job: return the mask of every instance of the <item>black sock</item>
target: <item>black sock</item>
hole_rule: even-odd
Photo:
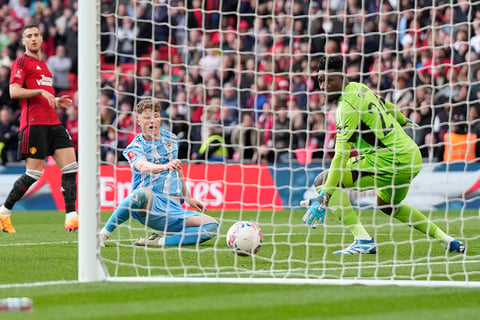
[[[65,209],[66,213],[76,211],[76,207],[75,205],[77,193],[76,172],[72,173],[66,173],[62,174],[62,182],[61,180],[62,193],[64,197],[65,205]]]
[[[16,202],[22,198],[32,184],[37,181],[37,180],[26,174],[24,174],[19,178],[17,179],[8,195],[4,205],[7,209],[11,210]]]

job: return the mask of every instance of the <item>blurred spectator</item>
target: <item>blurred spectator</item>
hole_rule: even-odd
[[[28,7],[27,0],[10,0],[9,3],[12,9],[15,13],[16,17],[23,20],[27,18],[32,15]],[[33,0],[32,3],[34,2]]]
[[[202,125],[201,130],[201,140],[203,141],[207,140],[211,133],[211,125],[216,122],[220,122],[221,112],[220,99],[216,97],[211,99],[207,105],[203,107],[203,112],[201,118]]]
[[[202,138],[202,117],[204,106],[209,101],[206,101],[204,89],[201,85],[189,87],[188,97],[190,97],[189,106],[189,118],[191,127],[190,132],[188,139],[189,139],[192,145],[192,152],[197,152],[199,147],[199,142]]]
[[[55,22],[59,35],[64,36],[66,35],[66,33],[69,23],[70,19],[72,18],[75,13],[73,8],[68,6],[55,13],[54,11],[54,15],[58,15],[56,14],[61,13],[56,19]]]
[[[67,54],[66,49],[63,45],[59,45],[56,49],[56,53],[52,56],[46,61],[47,65],[52,72],[53,80],[53,86],[56,94],[58,95],[60,92],[70,90],[70,85],[69,76],[72,66],[72,62],[71,58]]]
[[[117,95],[117,99],[119,103],[127,102],[132,105],[134,105],[137,97],[142,97],[144,94],[144,87],[142,84],[142,79],[136,76],[134,69],[129,68],[124,70],[119,65],[118,69],[122,76],[119,80]],[[114,87],[114,84],[111,86]]]
[[[78,17],[75,15],[73,15],[68,22],[68,25],[65,34],[65,47],[68,48],[67,52],[68,56],[72,61],[72,72],[78,75],[77,63],[78,65]]]
[[[393,103],[399,107],[401,111],[403,111],[410,106],[413,101],[414,97],[411,87],[407,87],[408,81],[405,76],[401,75],[394,79],[395,84],[394,88],[388,90],[386,94],[385,99]]]
[[[17,101],[10,98],[9,87],[10,68],[5,66],[0,66],[0,106],[8,106],[12,112],[14,108],[14,106],[19,109],[19,105]]]
[[[222,89],[219,82],[216,78],[212,77],[209,78],[209,79],[205,81],[205,88],[207,97],[207,101],[213,98],[219,98],[221,97]]]
[[[480,141],[477,136],[477,134],[469,132],[467,123],[464,115],[460,113],[457,113],[453,115],[451,127],[450,131],[444,135],[444,153],[443,160],[446,162],[456,162],[463,161],[468,162],[477,161],[480,157]]]
[[[223,132],[221,124],[217,120],[211,119],[206,123],[208,132],[208,136],[201,145],[198,151],[192,154],[192,160],[222,161],[223,163],[229,156],[228,149],[223,136]]]
[[[115,62],[115,47],[117,30],[116,23],[116,17],[112,14],[105,15],[107,16],[102,15],[101,24],[101,49],[102,53],[101,55],[104,62],[110,64]]]
[[[478,54],[480,54],[480,19],[478,18],[477,18],[472,22],[473,32],[474,35],[470,38],[469,43],[472,49]]]
[[[247,108],[250,96],[250,90],[255,82],[255,72],[256,70],[255,59],[249,56],[244,63],[238,63],[236,67],[236,85],[238,88],[240,93],[239,98],[239,106],[242,110]]]
[[[263,142],[260,146],[261,162],[269,162],[273,161],[273,153],[270,151],[273,147],[273,128],[275,120],[275,116],[273,112],[272,106],[269,101],[264,103],[262,115],[261,113],[257,122]]]
[[[292,143],[291,147],[293,150],[305,147],[306,125],[306,117],[304,112],[299,107],[296,96],[292,95],[287,96],[286,104],[288,112],[288,117],[290,124],[291,135]]]
[[[223,55],[221,59],[221,63],[220,67],[216,70],[215,75],[216,79],[222,83],[234,82],[235,73],[234,72],[234,63],[233,56],[231,55]]]
[[[221,102],[222,108],[222,116],[221,116],[224,126],[228,127],[232,127],[236,125],[240,122],[239,119],[239,107],[236,87],[232,83],[228,82],[224,85],[222,92],[222,98]]]
[[[5,165],[9,162],[14,162],[17,160],[16,153],[17,153],[18,135],[19,129],[16,122],[12,117],[11,113],[9,109],[4,106],[0,111],[0,164]]]
[[[131,18],[127,16],[121,18],[122,24],[118,28],[117,36],[119,61],[121,63],[135,62],[134,55],[134,47],[135,41],[137,34],[137,30],[133,23]]]
[[[24,53],[23,52],[23,46],[21,42],[20,32],[13,31],[11,30],[9,34],[11,41],[8,47],[10,51],[11,56],[10,57],[12,61],[14,60],[21,55],[20,52]]]
[[[153,10],[154,32],[154,39],[156,48],[167,45],[169,40],[170,32],[168,5],[167,1],[157,1],[154,6]]]
[[[11,42],[11,40],[9,36],[9,28],[7,24],[6,23],[2,23],[0,26],[0,50],[4,51],[3,50],[3,48],[8,47],[8,46]]]
[[[295,98],[299,108],[302,110],[305,110],[307,105],[307,94],[308,90],[306,81],[305,81],[303,73],[300,69],[295,69],[292,75],[291,90],[294,95]]]
[[[468,86],[466,79],[461,79],[453,68],[450,68],[447,73],[447,79],[450,80],[441,86],[437,86],[437,90],[435,94],[434,99],[435,104],[440,104],[449,101],[456,104],[464,104],[467,102]]]
[[[186,45],[187,36],[186,25],[185,5],[183,0],[176,1],[176,6],[169,6],[169,15],[172,19],[171,27],[174,38],[174,44],[182,46]]]
[[[259,133],[258,129],[255,125],[252,113],[250,112],[246,112],[242,114],[242,120],[240,124],[233,129],[231,138],[231,142],[233,146],[234,152],[232,157],[235,161],[255,163],[259,160],[259,146],[264,143],[262,137]]]
[[[178,156],[179,159],[188,159],[189,145],[188,137],[189,131],[189,124],[187,118],[188,108],[186,100],[186,92],[179,92],[175,101],[172,101],[166,111],[168,118],[168,123],[166,122],[168,126],[166,129],[177,135],[179,141]]]
[[[103,140],[107,139],[107,132],[109,128],[114,127],[115,118],[116,114],[114,104],[114,102],[109,94],[104,90],[102,90],[100,98],[100,117],[101,139]]]
[[[471,106],[469,110],[468,116],[469,132],[476,134],[479,139],[480,137],[480,113],[479,109],[480,109],[478,106]]]
[[[109,127],[104,138],[101,143],[101,157],[103,161],[107,162],[107,164],[112,164],[112,165],[117,163],[118,147],[118,141],[115,128],[111,127]]]
[[[78,137],[79,133],[78,128],[78,106],[76,105],[72,105],[71,107],[66,110],[67,119],[66,119],[65,123],[65,127],[68,131],[74,145],[75,152],[78,157]]]
[[[277,112],[276,114],[272,132],[273,150],[269,152],[274,154],[268,155],[269,162],[275,162],[284,163],[288,163],[290,159],[290,152],[292,149],[291,123],[288,117],[288,109],[282,106]]]
[[[418,74],[423,83],[444,84],[446,80],[450,80],[450,77],[447,76],[452,67],[455,73],[454,63],[449,57],[448,59],[445,49],[436,47],[431,54],[429,49],[425,52],[432,55],[426,56],[427,58],[425,62],[421,65],[418,71]]]
[[[252,86],[251,94],[247,103],[247,109],[253,110],[255,113],[255,119],[257,119],[262,112],[263,107],[264,103],[268,100],[268,89],[265,80],[263,76],[257,76],[256,81]]]
[[[136,1],[135,11],[136,15],[135,26],[138,31],[137,36],[135,50],[137,56],[139,57],[148,54],[152,49],[153,41],[152,37],[153,33],[153,16],[152,11],[144,2],[140,2]]]
[[[121,151],[133,140],[137,133],[135,121],[133,115],[133,108],[132,104],[125,100],[120,105],[116,120],[118,145]]]
[[[326,123],[325,114],[319,110],[313,110],[309,114],[308,132],[307,136],[309,137],[306,147],[307,152],[312,152],[311,159],[323,159],[324,155],[324,147],[326,131]]]
[[[206,55],[201,58],[198,63],[198,64],[200,68],[200,73],[203,79],[207,80],[211,78],[215,74],[216,70],[220,67],[221,63],[221,56],[217,54],[218,49],[217,49],[212,46],[206,48]]]

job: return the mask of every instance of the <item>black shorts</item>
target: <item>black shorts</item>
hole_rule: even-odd
[[[25,128],[19,133],[18,148],[18,157],[20,161],[27,158],[44,159],[48,156],[53,154],[55,150],[65,148],[74,147],[69,133],[63,125],[33,125]]]

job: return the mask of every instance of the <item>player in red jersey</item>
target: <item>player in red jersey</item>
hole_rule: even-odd
[[[41,59],[41,47],[43,39],[37,24],[27,24],[22,30],[22,42],[26,52],[13,63],[11,71],[9,92],[12,99],[19,99],[21,107],[21,112],[18,157],[25,160],[26,172],[14,184],[5,202],[0,208],[0,227],[4,232],[11,233],[16,232],[12,225],[10,216],[13,206],[26,193],[30,186],[40,178],[46,157],[52,155],[62,172],[62,178],[61,185],[64,198],[66,211],[65,228],[69,231],[74,231],[78,229],[78,218],[75,206],[77,190],[76,176],[78,165],[71,137],[58,118],[55,107],[70,108],[74,102],[67,96],[55,97],[52,75],[46,64]]]

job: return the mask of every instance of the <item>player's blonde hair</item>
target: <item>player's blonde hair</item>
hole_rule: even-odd
[[[153,112],[160,112],[161,108],[160,102],[152,99],[147,99],[139,102],[136,106],[135,111],[137,114],[141,114],[146,110],[150,110]]]

